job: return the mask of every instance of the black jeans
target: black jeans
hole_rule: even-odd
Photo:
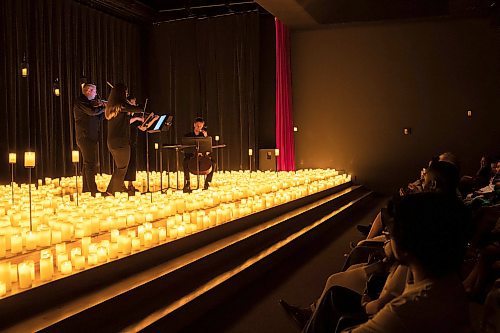
[[[357,322],[358,323],[366,321],[367,317],[361,305],[361,295],[347,288],[339,286],[333,286],[329,290],[315,310],[311,318],[302,331],[304,333],[327,333],[335,332],[340,318],[346,315],[355,316],[362,319]]]
[[[108,144],[108,148],[112,155],[115,163],[115,168],[108,186],[107,192],[114,194],[116,192],[126,192],[127,190],[124,184],[125,174],[126,174],[130,158],[130,146],[120,147],[110,147]]]
[[[96,183],[95,178],[97,171],[97,141],[82,138],[77,140],[77,144],[81,152],[83,160],[82,174],[83,182],[83,192],[91,192],[92,195],[94,195],[98,192]]]

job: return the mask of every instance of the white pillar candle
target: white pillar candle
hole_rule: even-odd
[[[32,250],[36,249],[37,245],[38,234],[36,232],[28,231],[26,234],[26,250]]]
[[[43,281],[48,281],[52,280],[54,270],[53,268],[53,264],[52,257],[46,256],[48,257],[42,257],[40,260],[40,279]]]
[[[11,264],[10,269],[10,273],[11,283],[17,283],[18,281],[18,275],[17,268],[17,264]]]
[[[11,236],[11,253],[13,254],[17,254],[22,252],[22,236],[17,234]]]
[[[6,248],[7,250],[6,243],[6,237],[4,235],[0,235],[0,258],[4,258],[6,255]]]
[[[185,227],[181,225],[182,226],[177,227],[177,231],[178,237],[183,237],[187,234],[186,233]]]
[[[114,243],[118,242],[118,238],[120,233],[119,234],[119,230],[115,229],[113,229],[112,231],[111,229],[110,240],[113,244]]]
[[[25,159],[24,164],[26,168],[35,167],[36,161],[35,152],[25,152]]]
[[[151,229],[152,237],[152,243],[153,245],[157,245],[159,242],[159,232],[158,228],[153,228]]]
[[[67,260],[61,263],[61,273],[65,275],[71,274],[72,272],[72,265],[71,261]]]
[[[62,262],[69,260],[68,259],[68,254],[66,253],[60,253],[56,254],[56,265],[58,269],[59,273],[61,270],[61,266]]]
[[[32,283],[30,265],[25,262],[21,262],[18,266],[18,282],[19,288],[23,289],[31,287]]]
[[[91,254],[95,254],[97,253],[98,245],[95,243],[91,243],[90,245],[89,243],[88,249],[88,253]]]
[[[66,243],[58,243],[60,244],[56,244],[55,248],[56,252],[56,254],[62,253],[66,253],[67,249],[66,251]]]
[[[152,235],[151,231],[146,231],[144,234],[144,246],[147,248],[151,247],[152,243]]]
[[[119,257],[118,256],[118,243],[111,243],[109,246],[109,256],[111,259]]]
[[[140,250],[141,244],[140,239],[138,237],[134,237],[133,239],[132,237],[132,251],[134,251],[135,252]]]
[[[79,161],[79,151],[77,150],[73,150],[72,153],[72,162],[74,163],[78,163]]]
[[[95,253],[89,253],[88,258],[87,256],[88,264],[89,266],[93,266],[97,264],[97,254]]]
[[[15,164],[17,161],[17,157],[16,153],[9,153],[9,163],[11,164]]]
[[[177,227],[174,226],[169,229],[169,237],[174,239],[178,237],[178,234]]]
[[[79,247],[75,247],[70,250],[70,260],[73,261],[75,256],[78,255],[82,255],[82,249]]]
[[[119,252],[125,254],[130,254],[132,245],[131,238],[127,236],[120,236],[119,239]]]
[[[4,296],[6,293],[6,284],[4,282],[0,282],[0,297]]]
[[[50,246],[51,242],[51,233],[50,228],[46,225],[40,225],[38,229],[38,235],[39,235],[38,239],[38,243],[40,247],[45,247]]]
[[[73,265],[75,269],[76,270],[80,270],[84,268],[85,266],[85,257],[82,255],[78,255],[78,254],[73,257]]]
[[[166,239],[167,235],[166,228],[164,227],[159,227],[158,230],[159,236],[159,240],[160,242],[164,242]]]
[[[88,248],[91,242],[91,237],[83,237],[81,243],[82,250],[82,254],[83,256],[87,256],[88,254]]]
[[[11,290],[11,273],[10,269],[11,265],[10,262],[3,262],[1,263],[0,264],[0,282],[6,283],[5,284],[6,286],[6,290],[9,291]]]
[[[62,235],[60,230],[52,230],[51,235],[51,244],[57,244],[62,242]]]
[[[97,248],[97,258],[99,263],[103,263],[107,261],[108,257],[108,252],[106,248],[101,246]]]

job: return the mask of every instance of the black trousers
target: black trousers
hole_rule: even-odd
[[[82,139],[77,139],[77,144],[81,152],[83,160],[82,174],[83,182],[83,192],[91,192],[92,195],[94,195],[98,192],[97,185],[95,180],[95,176],[97,172],[97,141],[90,140],[85,138],[80,138]]]
[[[129,161],[127,171],[124,180],[129,181],[135,181],[136,179],[137,164],[136,157],[136,143],[131,142],[130,149],[130,159]]]
[[[183,162],[184,181],[186,185],[186,183],[190,183],[189,167],[188,165],[191,158],[192,157],[186,156],[185,155]],[[214,171],[216,167],[216,165],[214,161],[210,159],[212,164],[212,168],[209,174],[206,175],[205,183],[205,187],[208,187],[212,180]]]
[[[351,324],[358,324],[364,322],[368,319],[361,305],[361,295],[349,289],[339,286],[333,286],[329,290],[315,310],[312,317],[302,331],[304,333],[327,333],[336,332],[339,321],[343,316],[350,316],[356,318],[356,322],[351,322]]]
[[[108,148],[112,155],[115,163],[115,168],[108,186],[107,192],[114,194],[116,192],[126,192],[127,190],[124,184],[125,174],[126,174],[130,158],[130,146],[118,147],[111,147],[108,143]]]

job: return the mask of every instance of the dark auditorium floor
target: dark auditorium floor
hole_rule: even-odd
[[[348,252],[350,241],[361,239],[361,235],[356,229],[356,224],[369,224],[387,200],[381,197],[375,197],[362,208],[351,214],[349,218],[335,222],[329,232],[323,234],[320,238],[309,241],[310,246],[295,253],[293,257],[278,264],[238,293],[239,296],[210,311],[197,320],[193,320],[193,324],[186,328],[181,332],[226,332],[243,333],[248,332],[273,333],[298,332],[293,323],[285,314],[278,303],[279,298],[283,298],[291,303],[304,305],[308,304],[320,295],[325,282],[329,275],[340,270],[344,261],[344,253]]]

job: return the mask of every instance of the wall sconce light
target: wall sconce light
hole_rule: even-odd
[[[404,135],[410,135],[411,133],[411,128],[404,128],[403,131]]]
[[[467,112],[467,117],[470,117],[468,118],[472,117],[472,112],[473,111],[469,110]]]
[[[21,76],[25,78],[28,77],[29,73],[29,65],[26,59],[26,55],[24,54],[23,58],[23,62],[21,64]]]
[[[298,132],[298,127],[294,126],[293,129],[294,132]]]
[[[59,80],[60,79],[56,78],[53,84],[53,92],[55,96],[59,97],[60,95],[60,87]]]

